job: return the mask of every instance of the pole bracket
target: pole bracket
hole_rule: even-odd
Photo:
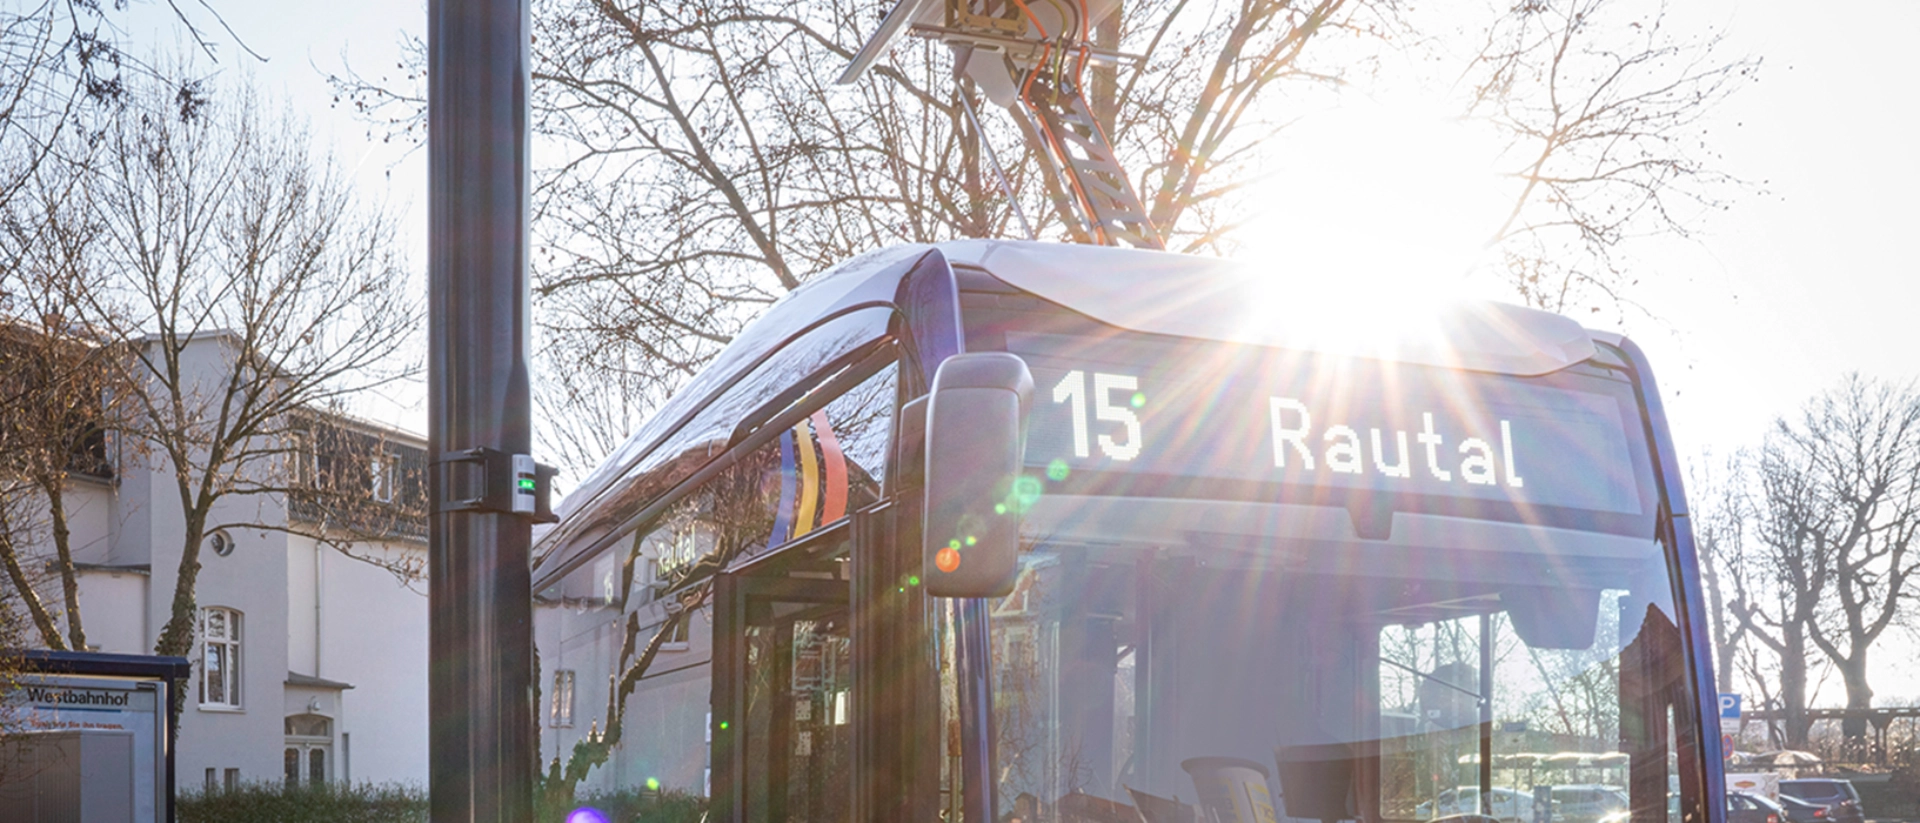
[[[557,471],[554,467],[536,463],[530,455],[508,453],[487,447],[476,447],[468,449],[441,453],[436,465],[472,464],[480,469],[480,496],[448,500],[439,507],[439,512],[488,512],[526,517],[535,523],[553,523],[559,520],[550,507],[552,481]]]

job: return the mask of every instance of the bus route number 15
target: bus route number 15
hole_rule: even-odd
[[[1145,401],[1138,393],[1138,378],[1134,376],[1094,372],[1091,379],[1092,420],[1117,423],[1124,429],[1124,436],[1118,439],[1109,433],[1099,434],[1097,445],[1105,456],[1117,461],[1133,461],[1141,452],[1141,423],[1134,409]],[[1086,372],[1077,369],[1068,372],[1052,389],[1052,402],[1068,404],[1072,420],[1074,454],[1078,458],[1088,458],[1091,454],[1088,381]],[[1116,405],[1113,396],[1115,392],[1124,392]]]

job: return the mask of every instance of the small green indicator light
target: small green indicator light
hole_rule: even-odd
[[[729,727],[729,722],[724,720],[719,723],[719,728],[722,730],[727,730]]]
[[[977,544],[977,537],[970,535],[966,538],[965,542],[967,546],[973,546]]]
[[[1004,515],[1006,512],[1006,507],[1004,503],[999,503],[995,505],[995,513],[999,515]]]
[[[909,586],[916,586],[920,585],[920,578],[916,575],[909,575],[908,582]]]
[[[657,778],[649,777],[646,781],[646,786],[649,791],[658,791],[660,788],[660,783]]]
[[[1131,406],[1137,409],[1143,408],[1146,402],[1146,396],[1141,392],[1135,392],[1130,399]]]
[[[949,548],[956,549],[956,550],[962,545],[958,539],[950,540]]]
[[[537,485],[535,479],[523,478],[518,480],[518,485],[521,490],[526,491],[536,491]]]

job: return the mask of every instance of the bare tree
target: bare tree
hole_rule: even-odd
[[[1512,285],[1527,304],[1557,312],[1630,303],[1632,287],[1643,274],[1623,254],[1631,240],[1652,235],[1688,236],[1700,213],[1726,207],[1734,180],[1716,167],[1717,156],[1704,136],[1703,119],[1712,108],[1756,75],[1758,59],[1724,57],[1721,33],[1674,31],[1662,0],[1568,0],[1514,3],[1503,8],[1461,78],[1472,89],[1468,114],[1493,125],[1506,137],[1505,173],[1519,184],[1507,215],[1487,239]]]
[[[1045,176],[1013,119],[989,110],[969,81],[955,81],[948,49],[926,40],[905,40],[856,87],[830,83],[891,3],[705,0],[676,4],[565,0],[536,7],[533,92],[536,174],[533,265],[540,324],[542,443],[578,471],[610,451],[669,390],[707,361],[751,316],[815,271],[882,244],[1017,234],[1024,213],[1040,236],[1073,239],[1073,223],[1058,215],[1059,182]],[[1475,9],[1466,28],[1486,34],[1442,66],[1462,76],[1470,115],[1493,121],[1509,136],[1517,193],[1506,225],[1487,228],[1523,296],[1535,305],[1569,309],[1594,285],[1626,296],[1613,248],[1635,234],[1687,230],[1678,202],[1710,203],[1719,176],[1690,140],[1698,117],[1752,69],[1751,62],[1718,59],[1711,35],[1683,42],[1658,13],[1620,0],[1572,0]],[[1092,71],[1086,90],[1159,227],[1177,250],[1232,252],[1248,200],[1266,168],[1261,148],[1303,112],[1287,92],[1357,85],[1386,50],[1426,48],[1437,35],[1415,30],[1395,3],[1139,0],[1099,27],[1097,41],[1129,56],[1120,66]],[[418,42],[402,77],[334,77],[339,94],[380,129],[424,135]]]
[[[10,211],[15,197],[31,193],[42,165],[59,161],[56,150],[64,133],[73,126],[87,102],[111,102],[123,91],[121,72],[122,56],[110,37],[111,27],[96,3],[44,0],[35,5],[0,10],[0,210]]]
[[[541,6],[536,16],[534,127],[541,138],[534,206],[536,296],[541,303],[544,440],[568,464],[584,468],[612,448],[668,390],[707,361],[751,316],[814,272],[882,244],[1008,234],[1014,206],[1033,216],[1042,235],[1068,237],[1020,133],[1003,113],[980,111],[979,129],[965,107],[982,107],[977,91],[952,79],[948,50],[929,41],[908,41],[855,87],[831,83],[885,10],[882,3],[751,3],[717,0],[671,5],[579,0]],[[1279,79],[1309,75],[1294,68],[1307,42],[1342,31],[1353,13],[1345,2],[1330,0],[1301,9],[1277,2],[1249,2],[1221,10],[1173,1],[1130,6],[1105,35],[1141,54],[1146,70],[1095,90],[1124,150],[1144,172],[1139,187],[1156,195],[1156,216],[1193,248],[1213,248],[1221,227],[1198,215],[1240,183],[1223,183],[1250,161],[1253,147],[1279,126],[1254,105]],[[418,135],[423,99],[415,88],[350,75],[335,79],[341,94],[380,126]],[[995,181],[1004,171],[1013,198]]]
[[[1730,603],[1743,603],[1753,588],[1751,580],[1755,565],[1748,555],[1746,530],[1755,510],[1748,489],[1750,479],[1749,456],[1744,452],[1738,452],[1721,462],[1707,455],[1706,466],[1694,466],[1689,479],[1692,524],[1708,607],[1715,654],[1716,683],[1722,692],[1737,692],[1737,665],[1744,642],[1753,628],[1731,612]]]
[[[195,590],[203,538],[222,525],[288,529],[300,527],[266,515],[296,490],[290,468],[312,411],[334,409],[349,396],[406,377],[415,367],[404,359],[418,315],[390,221],[358,204],[335,165],[313,158],[305,128],[288,113],[269,114],[246,88],[222,88],[214,98],[204,82],[143,80],[130,84],[126,105],[98,128],[98,159],[90,171],[83,198],[97,236],[81,250],[93,271],[80,298],[88,321],[111,342],[127,375],[124,393],[114,398],[114,411],[172,480],[185,521],[168,618],[154,644],[157,654],[184,655],[194,646],[197,621]],[[212,522],[216,502],[252,500],[263,516],[245,525]]]
[[[81,283],[88,275],[82,251],[95,237],[78,196],[83,189],[91,150],[83,141],[60,139],[65,117],[49,125],[53,143],[28,145],[0,205],[0,340],[0,550],[8,576],[39,633],[40,642],[50,648],[87,649],[68,521],[67,486],[72,475],[111,476],[106,444],[111,424],[102,403],[118,374],[102,341],[85,325],[77,302]],[[59,579],[66,638],[59,637],[53,616],[31,586],[38,573],[29,557],[32,534],[43,527],[54,550],[53,568]]]
[[[128,10],[128,0],[103,5],[99,0],[26,0],[0,9],[0,209],[5,209],[15,196],[28,190],[44,163],[72,162],[61,155],[65,133],[84,126],[87,118],[121,102],[131,77],[154,75],[148,66],[125,49],[121,15]],[[217,62],[219,44],[194,24],[178,3],[168,1],[176,28],[190,37],[202,55]],[[230,37],[233,33],[212,5],[200,4]],[[253,55],[245,44],[234,38],[235,45]]]
[[[103,361],[101,347],[64,329],[60,315],[47,313],[36,324],[22,322],[0,329],[0,562],[38,633],[38,641],[50,649],[88,649],[80,608],[78,584],[65,491],[72,475],[112,476],[107,453],[106,421],[101,404],[112,372]],[[28,547],[39,542],[31,536],[43,527],[55,552],[51,568],[60,585],[61,599],[57,609],[66,623],[63,637],[53,613],[37,592],[37,554]]]
[[[1805,715],[1810,701],[1808,639],[1829,590],[1831,564],[1827,546],[1807,526],[1826,514],[1813,503],[1812,483],[1805,455],[1779,449],[1770,444],[1762,450],[1759,466],[1760,508],[1754,531],[1759,547],[1759,559],[1769,573],[1751,589],[1736,592],[1727,609],[1778,661],[1779,703],[1785,719],[1785,744],[1793,748],[1805,748],[1811,723]]]
[[[1890,384],[1853,375],[1810,401],[1796,416],[1779,420],[1769,434],[1762,456],[1763,481],[1767,487],[1766,540],[1789,570],[1805,574],[1792,579],[1797,615],[1805,620],[1805,637],[1831,661],[1843,680],[1849,709],[1870,709],[1874,692],[1868,678],[1869,652],[1914,596],[1914,578],[1920,559],[1913,550],[1920,530],[1920,392],[1911,384]],[[1843,720],[1843,733],[1850,743],[1864,741],[1868,729],[1864,717]]]

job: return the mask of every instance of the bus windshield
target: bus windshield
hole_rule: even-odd
[[[1608,356],[1548,375],[1512,376],[1348,360],[1119,331],[1044,303],[1005,296],[968,306],[968,348],[1010,350],[1027,361],[1036,382],[1023,481],[1015,488],[1026,546],[1013,594],[992,602],[994,747],[998,811],[1027,821],[1094,819],[1119,804],[1150,821],[1204,818],[1413,821],[1476,813],[1513,823],[1666,821],[1701,794],[1696,717],[1667,551],[1657,539],[1651,456],[1630,377]]]
[[[1662,554],[1650,539],[1636,556],[1544,555],[1533,545],[1447,550],[1198,536],[1185,545],[1139,545],[1116,533],[1105,543],[1036,541],[1012,594],[993,605],[998,792],[1002,807],[1041,809],[1098,798],[1149,810],[1155,801],[1196,803],[1225,784],[1286,816],[1309,819],[1423,820],[1463,813],[1487,814],[1508,822],[1593,821],[1632,808],[1634,821],[1667,820],[1669,784],[1692,728],[1683,655]]]

